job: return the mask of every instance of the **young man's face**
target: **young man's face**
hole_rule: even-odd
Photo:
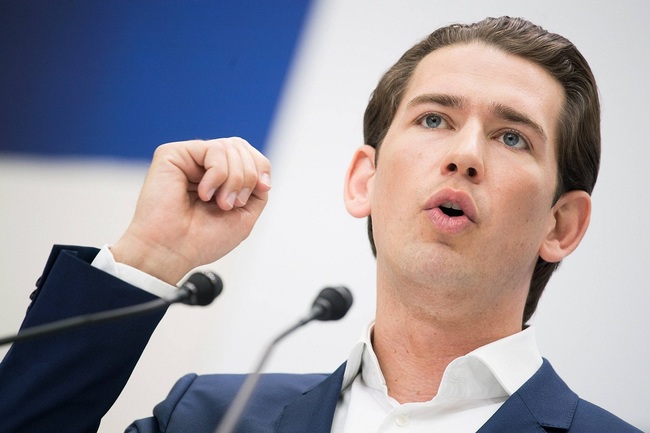
[[[403,283],[444,286],[449,290],[448,296],[466,298],[480,291],[483,301],[498,303],[507,298],[521,304],[525,298],[533,269],[542,243],[553,223],[552,208],[556,186],[557,164],[555,153],[557,120],[564,101],[563,89],[557,81],[538,65],[483,44],[473,43],[442,48],[426,56],[416,68],[381,147],[375,173],[372,178],[370,205],[380,278],[399,284]]]

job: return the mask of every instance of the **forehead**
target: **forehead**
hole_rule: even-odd
[[[560,83],[541,66],[531,61],[505,52],[498,48],[478,42],[443,47],[430,53],[421,60],[410,79],[400,105],[400,109],[404,109],[415,99],[427,94],[436,94],[449,95],[465,102],[468,110],[479,110],[497,105],[510,108],[531,118],[543,128],[549,139],[554,139],[556,135],[556,123],[564,103],[564,91]]]

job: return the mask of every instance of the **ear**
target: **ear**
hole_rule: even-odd
[[[549,222],[550,229],[540,248],[539,254],[541,258],[548,262],[558,262],[573,252],[583,238],[589,224],[591,211],[591,197],[584,191],[575,190],[567,192],[561,196],[553,207]]]
[[[375,149],[368,145],[364,145],[356,151],[347,172],[345,182],[344,197],[346,208],[351,215],[358,218],[367,217],[370,213],[370,200],[372,193],[372,186],[375,170]]]

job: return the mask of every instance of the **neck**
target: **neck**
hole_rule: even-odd
[[[522,329],[520,315],[494,311],[468,308],[462,301],[455,300],[453,305],[430,296],[426,299],[420,299],[416,296],[408,296],[406,301],[400,296],[394,296],[389,292],[378,290],[378,306],[373,336],[373,348],[379,361],[388,389],[389,395],[400,403],[429,401],[436,395],[446,367],[455,359],[468,353],[479,347],[518,332]]]

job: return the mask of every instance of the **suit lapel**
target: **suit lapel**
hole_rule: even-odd
[[[545,359],[539,370],[516,392],[510,397],[494,415],[477,433],[524,433],[545,432],[544,427],[557,429],[558,431],[569,430],[579,400],[577,395],[571,391],[554,370],[546,359]]]
[[[571,391],[554,370],[546,359],[545,360],[540,368],[518,391],[514,393],[477,433],[542,433],[546,431],[544,427],[557,429],[558,431],[569,430],[579,400],[577,395]],[[340,395],[345,363],[333,374],[286,406],[277,424],[276,433],[293,433],[306,430],[311,433],[330,433],[334,413]]]
[[[336,408],[341,390],[341,387],[346,364],[344,363],[332,374],[313,388],[307,391],[291,403],[286,406],[278,421],[276,429],[276,433],[292,433],[299,432],[322,433],[330,433],[334,412]]]
[[[511,396],[493,416],[479,429],[477,433],[544,433],[545,431],[537,420],[528,409],[524,401],[516,393]]]

